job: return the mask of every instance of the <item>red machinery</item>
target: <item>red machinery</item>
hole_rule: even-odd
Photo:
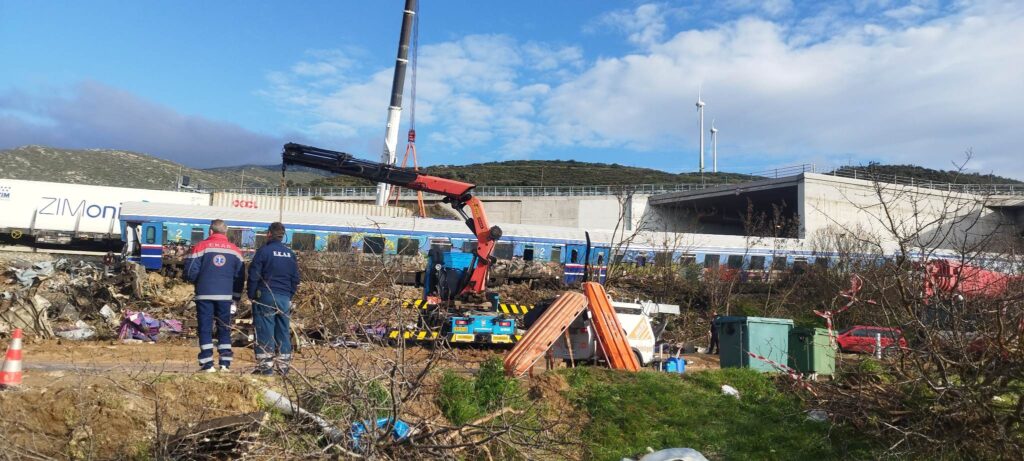
[[[481,201],[470,193],[475,185],[449,179],[421,174],[415,171],[386,164],[358,159],[346,153],[292,143],[284,145],[282,157],[282,175],[287,165],[297,165],[325,170],[339,174],[366,179],[374,182],[390,184],[413,190],[441,195],[464,220],[477,239],[477,244],[470,267],[468,280],[462,284],[461,293],[482,293],[486,288],[489,268],[496,260],[491,256],[496,242],[503,235],[499,226],[489,226]],[[471,217],[464,211],[468,205]]]
[[[937,259],[927,262],[924,266],[925,279],[924,283],[925,297],[930,298],[941,293],[960,294],[966,297],[979,297],[990,298],[997,297],[1005,293],[1009,283],[1016,277],[1006,274],[984,269],[954,261]]]

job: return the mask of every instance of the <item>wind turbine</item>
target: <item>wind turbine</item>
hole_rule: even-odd
[[[699,171],[703,174],[705,168],[704,159],[705,148],[704,139],[704,112],[705,102],[701,99],[702,85],[700,85],[698,93],[698,98],[696,104],[697,109],[699,113],[700,150],[699,159]]]
[[[713,172],[717,174],[717,134],[718,130],[715,126],[715,119],[713,119],[710,131],[711,135],[711,139],[713,150]]]

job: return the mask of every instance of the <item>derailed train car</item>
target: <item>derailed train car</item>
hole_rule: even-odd
[[[262,245],[268,223],[282,219],[288,228],[284,242],[297,251],[409,256],[424,255],[432,248],[458,252],[472,252],[475,241],[468,228],[460,221],[437,219],[333,215],[215,207],[201,207],[151,203],[125,203],[121,218],[128,257],[139,261],[150,269],[159,269],[167,253],[207,238],[211,219],[223,219],[229,224],[228,238],[248,253]],[[641,233],[624,237],[611,231],[590,230],[591,246],[587,262],[587,244],[584,229],[526,225],[501,224],[504,234],[492,254],[499,260],[554,263],[563,269],[565,282],[572,283],[581,278],[588,261],[594,277],[600,277],[611,262],[635,265],[691,264],[709,270],[721,269],[741,274],[768,273],[776,269],[797,268],[803,265],[828,263],[826,259],[804,247],[803,241],[794,239],[776,239],[768,244],[753,242],[743,237],[705,234]]]
[[[282,219],[288,229],[284,241],[296,251],[350,253],[374,255],[423,256],[432,248],[461,252],[472,252],[475,239],[465,224],[459,221],[441,219],[335,215],[275,211],[216,207],[202,207],[149,203],[130,203],[120,217],[127,259],[136,259],[149,269],[159,269],[168,253],[206,238],[209,234],[209,222],[213,219],[224,219],[228,225],[228,238],[246,253],[250,253],[263,244],[264,232],[270,222]],[[583,230],[534,226],[503,225],[504,233],[493,254],[499,260],[517,260],[568,265],[570,277],[580,277],[587,248]],[[609,247],[595,247],[591,249],[591,261],[597,272],[609,261]],[[574,270],[575,265],[580,267],[579,274]]]

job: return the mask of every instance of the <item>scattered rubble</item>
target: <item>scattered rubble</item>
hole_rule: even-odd
[[[67,259],[46,260],[42,255],[32,255],[32,260],[21,257],[0,260],[0,267],[7,266],[6,280],[0,278],[0,334],[5,334],[15,328],[22,328],[28,337],[47,339],[56,337],[71,340],[118,338],[123,339],[131,337],[155,341],[160,332],[179,334],[184,331],[178,319],[187,318],[191,305],[192,287],[182,281],[166,278],[154,273],[147,273],[140,265],[128,263],[116,271],[110,266],[81,259],[72,262]],[[153,331],[143,333],[143,322]],[[171,322],[171,328],[161,328]],[[143,319],[136,318],[141,313]]]

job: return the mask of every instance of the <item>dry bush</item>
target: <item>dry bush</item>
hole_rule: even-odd
[[[252,454],[258,458],[317,458],[329,455],[347,458],[387,459],[457,459],[487,457],[506,459],[571,459],[573,450],[564,448],[568,425],[562,412],[517,390],[487,407],[487,412],[469,421],[450,421],[438,403],[453,392],[444,386],[445,379],[479,381],[480,365],[496,355],[490,351],[454,350],[442,341],[423,346],[401,342],[386,344],[366,340],[358,347],[310,347],[302,352],[302,366],[277,383],[294,403],[324,418],[331,425],[346,434],[345,440],[327,440],[316,425],[291,418],[275,417],[264,427],[262,442]],[[396,285],[397,264],[385,258],[364,256],[361,262],[337,256],[331,258],[318,255],[315,259],[305,256],[301,259],[304,271],[321,273],[320,280],[334,279],[329,282],[306,282],[295,299],[295,313],[301,313],[304,332],[316,331],[320,337],[360,339],[367,326],[384,326],[400,328],[424,328],[431,314],[393,302],[382,306],[356,306],[357,299],[368,295],[396,299],[417,298],[409,288]],[[410,437],[397,441],[384,430],[367,432],[356,450],[346,436],[354,423],[381,420],[406,422],[413,429]],[[512,389],[521,389],[522,383],[503,376],[499,365],[498,375],[488,375]],[[467,388],[465,398],[471,399],[488,386],[480,384]]]
[[[821,290],[836,285],[847,273],[856,272],[865,284],[852,308],[837,318],[837,328],[861,323],[902,329],[908,348],[888,350],[882,360],[866,359],[840,361],[838,379],[816,386],[818,396],[808,396],[814,406],[827,409],[836,418],[887,444],[889,456],[929,459],[1020,459],[1024,454],[1024,312],[1021,304],[1024,294],[1020,283],[1010,283],[991,297],[959,292],[973,282],[967,274],[947,290],[929,290],[936,280],[925,269],[933,258],[953,256],[960,265],[994,268],[1019,281],[1021,264],[1018,238],[1006,238],[999,228],[986,227],[986,198],[968,200],[959,195],[921,197],[914,190],[875,183],[876,204],[861,211],[883,230],[876,235],[865,233],[837,233],[822,237],[823,249],[841,254],[836,269],[819,273]],[[849,301],[841,296],[831,303],[832,310]]]

